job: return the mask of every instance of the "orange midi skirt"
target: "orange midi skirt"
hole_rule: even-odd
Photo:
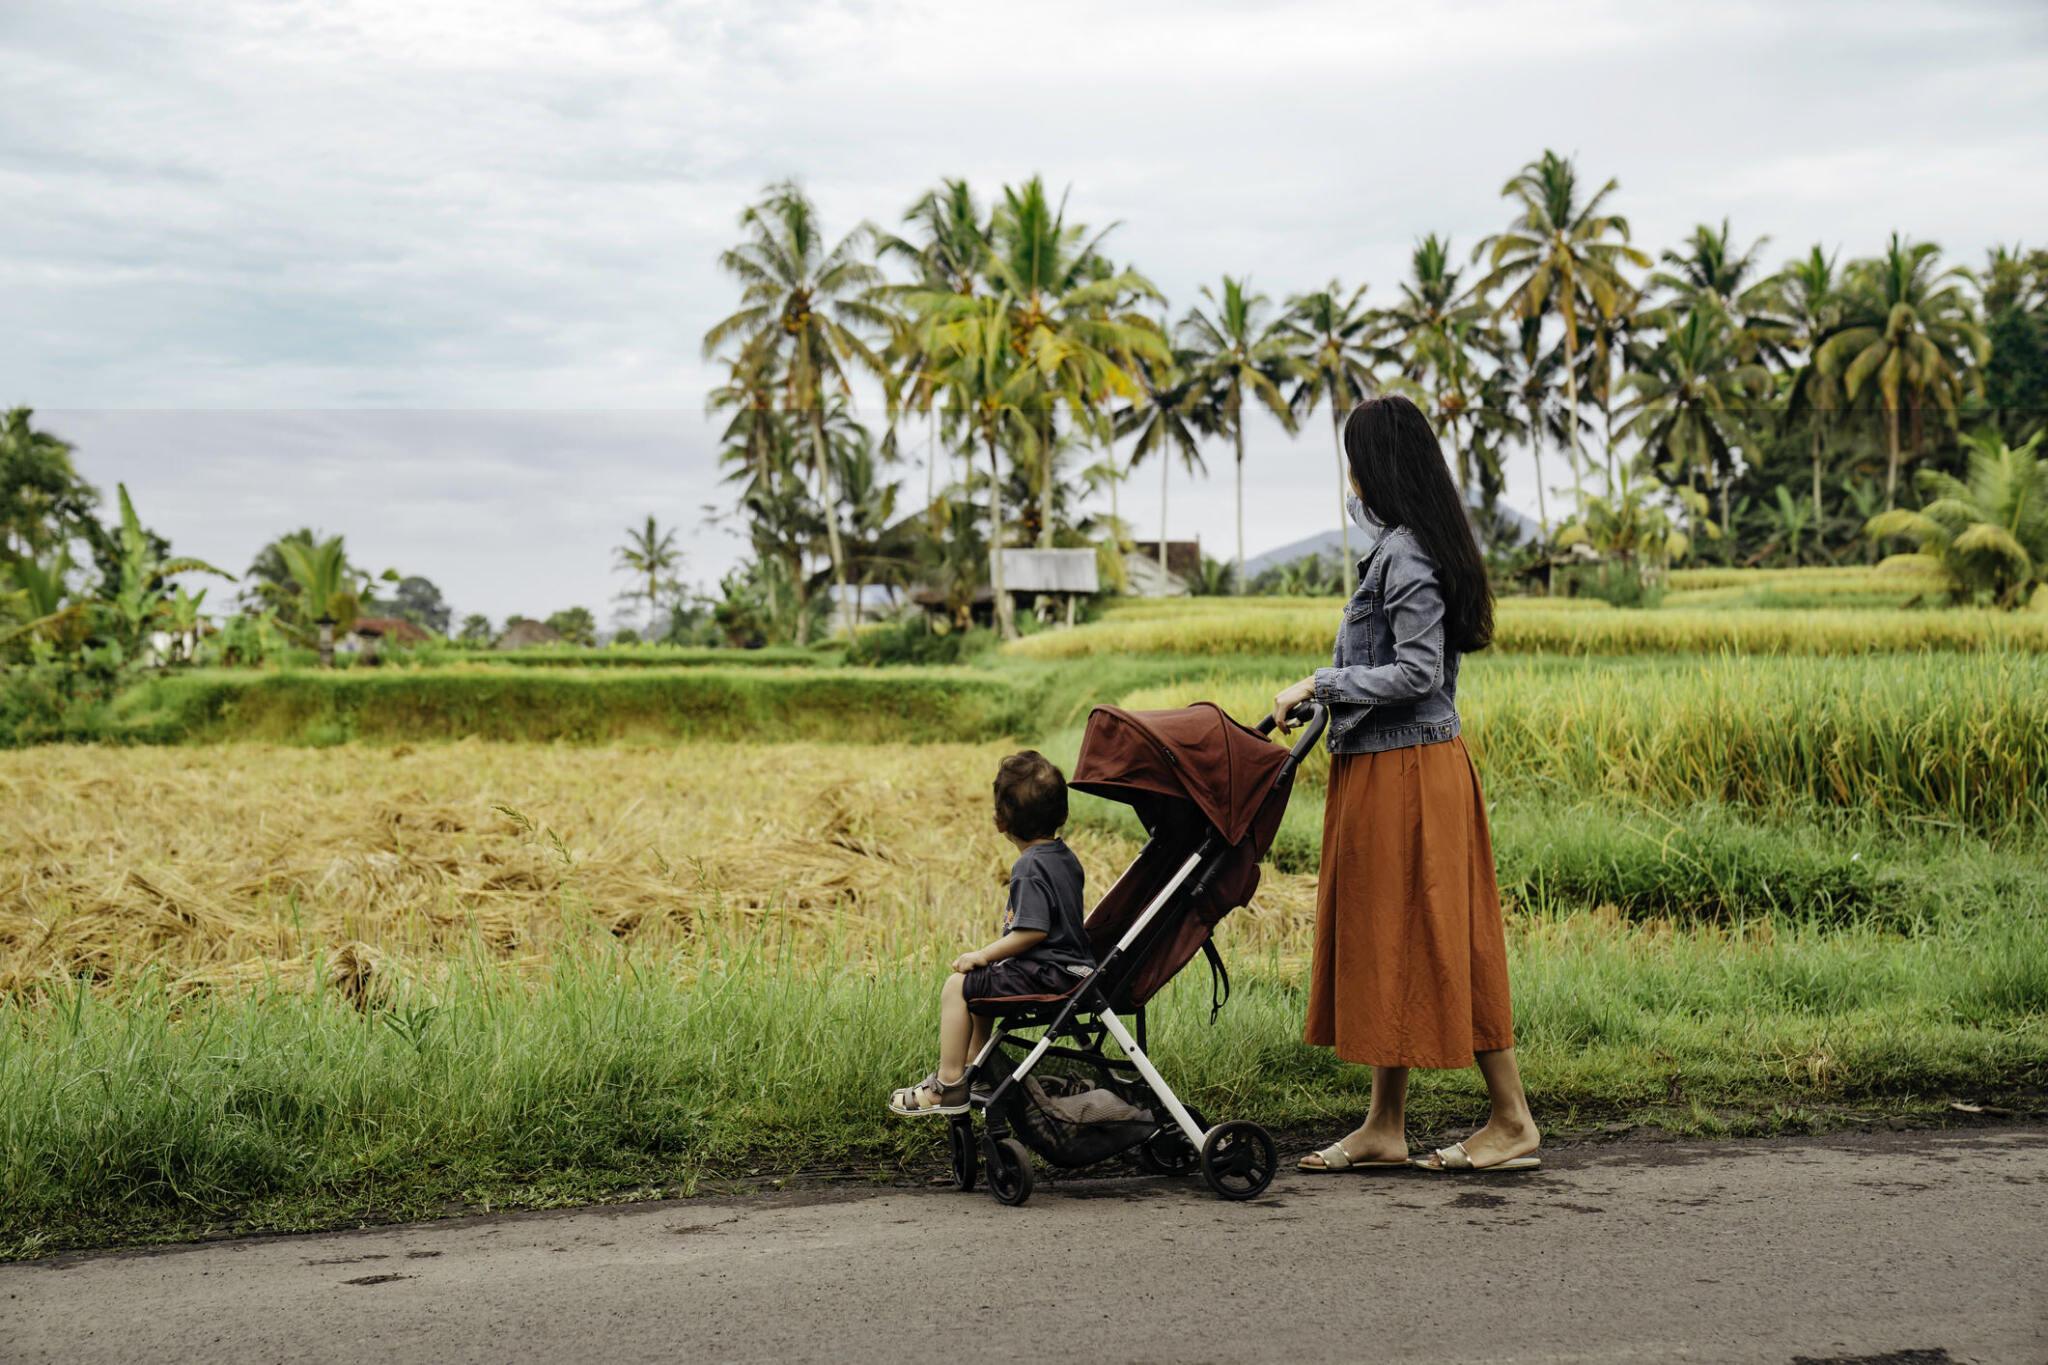
[[[1475,1053],[1514,1045],[1504,930],[1487,819],[1479,780],[1461,738],[1447,741],[1380,752],[1333,756],[1327,790],[1306,1042],[1333,1048],[1344,1061],[1375,1066],[1457,1068],[1472,1065]]]

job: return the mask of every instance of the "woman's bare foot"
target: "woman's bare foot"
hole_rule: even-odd
[[[1474,1168],[1485,1168],[1535,1153],[1540,1146],[1540,1132],[1532,1119],[1512,1120],[1490,1118],[1488,1123],[1464,1140],[1462,1145]],[[1422,1163],[1433,1169],[1440,1167],[1433,1153]]]
[[[1364,1125],[1339,1139],[1338,1145],[1354,1164],[1377,1163],[1406,1163],[1409,1154],[1404,1135],[1382,1133]],[[1316,1152],[1301,1158],[1301,1167],[1312,1170],[1327,1169],[1320,1153]]]

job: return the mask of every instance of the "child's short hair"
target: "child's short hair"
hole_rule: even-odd
[[[1001,831],[1027,841],[1050,837],[1065,823],[1068,813],[1067,786],[1062,772],[1039,752],[1026,750],[1003,759],[993,784],[996,824]]]

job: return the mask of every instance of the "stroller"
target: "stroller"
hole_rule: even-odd
[[[1271,716],[1254,730],[1239,724],[1211,702],[1176,710],[1140,712],[1098,706],[1089,717],[1071,787],[1132,806],[1148,833],[1148,844],[1085,921],[1098,968],[1063,994],[1027,999],[994,1021],[989,1042],[969,1064],[970,1109],[949,1121],[949,1146],[955,1187],[972,1191],[984,1162],[989,1190],[1002,1204],[1022,1205],[1033,1191],[1032,1150],[1055,1166],[1079,1169],[1134,1150],[1140,1167],[1156,1174],[1184,1174],[1198,1166],[1211,1189],[1225,1199],[1253,1199],[1267,1188],[1277,1170],[1274,1142],[1261,1126],[1243,1120],[1213,1126],[1175,1095],[1144,1050],[1146,1002],[1200,952],[1212,968],[1212,1019],[1229,993],[1228,975],[1210,937],[1217,921],[1249,900],[1287,804],[1295,771],[1322,734],[1328,718],[1321,704],[1307,703],[1294,714],[1307,726],[1290,751],[1270,743]],[[973,1116],[980,1109],[985,1130],[977,1144]],[[1108,1056],[1104,1041],[1114,1040],[1121,1056]]]

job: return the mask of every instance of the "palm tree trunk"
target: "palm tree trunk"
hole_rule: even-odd
[[[1119,560],[1123,552],[1124,540],[1120,512],[1120,502],[1119,491],[1122,475],[1116,468],[1115,461],[1114,443],[1113,439],[1107,456],[1109,465],[1112,508],[1112,534]]]
[[[1017,639],[1013,607],[1004,586],[1002,554],[1003,546],[1003,519],[999,446],[992,426],[985,432],[991,464],[991,491],[990,578],[993,609],[1000,638],[1005,641]]]
[[[1899,429],[1899,417],[1896,403],[1887,406],[1888,461],[1886,491],[1886,508],[1891,511],[1896,505],[1896,489],[1900,460]]]
[[[1606,476],[1606,495],[1611,500],[1615,497],[1616,483],[1616,472],[1614,448],[1613,415],[1611,388],[1612,372],[1610,368],[1604,372],[1606,376],[1601,399],[1603,418]]]
[[[791,587],[795,618],[792,642],[799,647],[807,646],[810,623],[808,613],[808,589],[804,566],[804,553],[801,545],[793,545],[788,555]],[[771,612],[776,611],[779,594],[770,593]]]
[[[1581,472],[1582,453],[1580,447],[1577,417],[1578,399],[1575,358],[1568,354],[1566,371],[1567,405],[1566,421],[1569,440],[1569,454],[1573,472],[1574,504],[1574,515],[1583,521],[1583,486]]]
[[[937,422],[935,404],[928,406],[928,440],[927,463],[928,480],[927,499],[927,513],[936,501]]]
[[[1244,502],[1243,487],[1244,454],[1243,413],[1241,397],[1237,407],[1234,428],[1235,451],[1236,517],[1236,546],[1235,591],[1239,596],[1245,593],[1245,563],[1243,521]]]
[[[1039,540],[1041,548],[1051,548],[1053,543],[1052,480],[1054,422],[1049,399],[1045,406],[1042,422],[1040,485],[1040,511],[1041,523]]]
[[[1342,443],[1342,417],[1338,414],[1336,389],[1333,385],[1331,395],[1332,427],[1337,466],[1337,497],[1340,531],[1342,536],[1343,562],[1340,574],[1347,596],[1354,588],[1353,577],[1355,566],[1349,534],[1350,518],[1346,503],[1347,479],[1346,463]]]
[[[821,499],[825,516],[829,552],[832,560],[834,579],[840,602],[842,621],[850,641],[854,632],[854,605],[847,597],[846,565],[838,524],[838,509],[831,476],[825,431],[821,393],[812,408],[812,426],[814,458],[818,465]]]
[[[1535,468],[1538,508],[1539,530],[1542,540],[1547,542],[1550,536],[1544,480],[1542,472],[1540,429],[1532,427],[1531,450]]]
[[[1823,439],[1818,417],[1813,420],[1812,441],[1812,504],[1816,537],[1820,537],[1823,515]]]
[[[1158,564],[1163,578],[1168,572],[1168,480],[1170,472],[1171,453],[1163,443],[1159,448],[1161,467],[1161,517],[1159,529]]]

